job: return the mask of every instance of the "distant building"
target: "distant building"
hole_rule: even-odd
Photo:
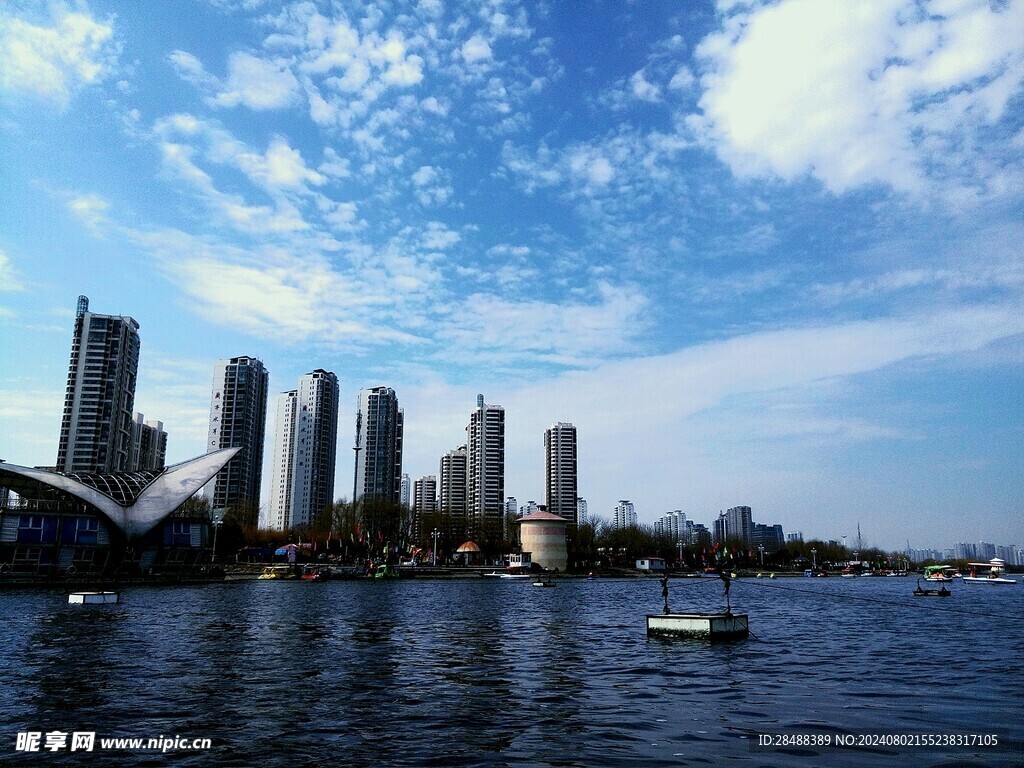
[[[753,523],[753,538],[751,544],[755,549],[763,545],[766,552],[773,553],[783,548],[785,541],[783,530],[781,525],[769,525]]]
[[[504,511],[506,516],[510,515],[515,516],[519,516],[519,509],[517,499],[511,496],[506,498]]]
[[[541,506],[537,504],[535,500],[529,500],[524,505],[519,506],[518,516],[521,517],[529,515],[541,510]]]
[[[734,540],[742,543],[747,546],[753,546],[753,524],[751,516],[751,508],[747,506],[737,506],[720,513],[719,518],[714,521],[715,529],[714,534],[716,542],[722,543],[728,540]]]
[[[949,559],[977,560],[979,556],[976,545],[972,543],[964,543],[962,542],[955,545],[953,558]]]
[[[158,470],[164,468],[167,446],[167,434],[164,430],[162,421],[145,421],[144,414],[136,413],[132,423],[131,438],[127,471]]]
[[[438,480],[439,486],[439,510],[445,535],[453,541],[464,542],[468,532],[468,464],[467,447],[463,445],[446,453],[440,459]]]
[[[356,427],[356,483],[355,499],[375,499],[401,503],[402,464],[404,429],[404,412],[399,406],[397,395],[393,389],[384,386],[360,390]]]
[[[573,526],[577,525],[578,466],[577,459],[577,430],[573,424],[559,422],[546,429],[544,436],[545,462],[545,498],[547,511],[560,516]]]
[[[681,510],[674,510],[655,521],[654,526],[654,531],[656,535],[663,535],[667,537],[672,541],[677,542],[682,541],[688,544],[687,531],[687,521],[685,513]]]
[[[431,475],[422,477],[414,482],[413,508],[418,518],[422,515],[431,514],[437,511],[437,480],[436,476]]]
[[[401,483],[401,503],[403,507],[410,508],[412,505],[412,485],[409,474],[403,473]]]
[[[786,539],[787,543],[803,542],[803,531],[797,531],[786,534]]]
[[[505,494],[505,411],[500,405],[485,404],[483,395],[478,395],[476,408],[471,414],[467,429],[467,499],[471,537],[497,544],[501,537]]]
[[[136,382],[140,348],[139,325],[132,317],[90,313],[87,296],[79,296],[75,321],[56,466],[57,471],[73,473],[110,473],[126,471],[129,465]]]
[[[579,525],[585,525],[589,523],[588,510],[588,504],[586,499],[582,498],[577,498],[577,520]]]
[[[333,501],[338,415],[339,384],[334,373],[318,369],[301,377],[298,389],[279,394],[272,469],[271,496],[268,516],[271,529],[284,530],[311,524]]]
[[[241,448],[236,455],[203,490],[213,509],[231,509],[250,523],[257,522],[260,507],[265,435],[268,404],[269,375],[261,360],[251,356],[239,356],[216,361],[213,372],[208,439],[208,451],[232,447]]]
[[[620,530],[631,527],[637,527],[637,517],[633,503],[628,500],[620,500],[614,509],[613,513],[612,526],[614,530]]]
[[[438,508],[437,501],[437,476],[429,475],[420,478],[413,483],[412,511],[413,515],[413,531],[415,539],[423,539],[428,525],[434,525]]]

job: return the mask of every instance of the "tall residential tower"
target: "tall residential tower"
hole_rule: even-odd
[[[207,486],[205,493],[214,509],[229,508],[254,523],[258,520],[260,502],[269,375],[262,362],[254,357],[242,356],[218,361],[214,366],[208,442],[208,451],[237,447],[242,448]]]
[[[547,512],[558,515],[572,525],[578,524],[577,510],[578,488],[577,459],[577,432],[574,425],[560,422],[546,430],[544,436],[545,458],[545,495]]]
[[[404,425],[404,412],[399,406],[396,392],[387,386],[360,390],[356,426],[356,442],[355,499],[375,499],[397,503],[401,502],[402,480],[402,460]]]
[[[268,514],[268,527],[284,530],[313,523],[321,512],[333,503],[338,416],[339,384],[334,373],[318,369],[300,378],[298,389],[279,394],[272,469],[271,495]]]
[[[471,414],[467,429],[467,502],[471,536],[495,545],[501,540],[504,504],[505,412],[501,406],[485,404],[483,395],[478,395],[476,408]]]
[[[139,325],[132,317],[103,315],[90,312],[88,298],[80,295],[78,301],[56,466],[56,471],[82,473],[109,473],[129,470],[135,391],[140,348]]]

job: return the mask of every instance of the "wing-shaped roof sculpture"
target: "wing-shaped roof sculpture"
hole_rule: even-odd
[[[241,448],[226,448],[157,471],[109,474],[68,474],[0,462],[0,485],[8,486],[21,495],[29,495],[42,489],[55,489],[94,506],[129,538],[147,534],[218,473]]]

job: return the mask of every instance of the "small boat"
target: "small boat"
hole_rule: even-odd
[[[971,570],[970,576],[963,576],[962,579],[965,584],[987,584],[991,585],[1002,584],[1015,584],[1017,580],[1005,578],[1001,574],[1005,573],[1005,561],[999,558],[994,558],[987,563],[967,563]],[[980,576],[977,575],[977,568],[987,568],[988,572]]]
[[[539,577],[531,583],[535,587],[554,587],[557,585],[552,580],[550,576],[544,577]]]
[[[97,592],[77,592],[68,594],[68,604],[110,604],[119,602],[119,593],[111,591],[99,591]]]
[[[397,569],[388,564],[379,564],[377,567],[373,575],[374,579],[395,579],[399,578],[399,573]]]
[[[929,596],[946,597],[951,596],[951,592],[944,584],[940,589],[928,588],[923,588],[921,585],[921,581],[919,578],[917,588],[911,593],[915,596]]]
[[[483,574],[487,577],[504,579],[523,580],[531,579],[532,575],[520,568],[516,568],[500,572],[492,571],[491,573]]]
[[[305,565],[301,577],[304,581],[321,581],[326,579],[326,569],[322,569],[319,565]]]
[[[279,565],[266,567],[263,572],[258,578],[260,580],[276,580],[293,579],[297,578],[296,574],[292,566],[286,565]]]
[[[925,581],[934,582],[952,582],[956,575],[954,566],[944,565],[932,565],[924,567],[924,577]]]

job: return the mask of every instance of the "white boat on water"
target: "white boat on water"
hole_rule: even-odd
[[[1000,584],[1017,584],[1016,580],[1006,578],[1002,575],[1005,571],[1005,561],[999,558],[994,558],[987,563],[967,563],[971,570],[970,575],[962,577],[962,581],[966,584],[987,584],[991,585]],[[978,576],[978,569],[988,569],[988,572]]]
[[[520,580],[532,579],[534,577],[529,573],[519,570],[510,570],[508,571],[487,573],[485,576],[493,578]]]

